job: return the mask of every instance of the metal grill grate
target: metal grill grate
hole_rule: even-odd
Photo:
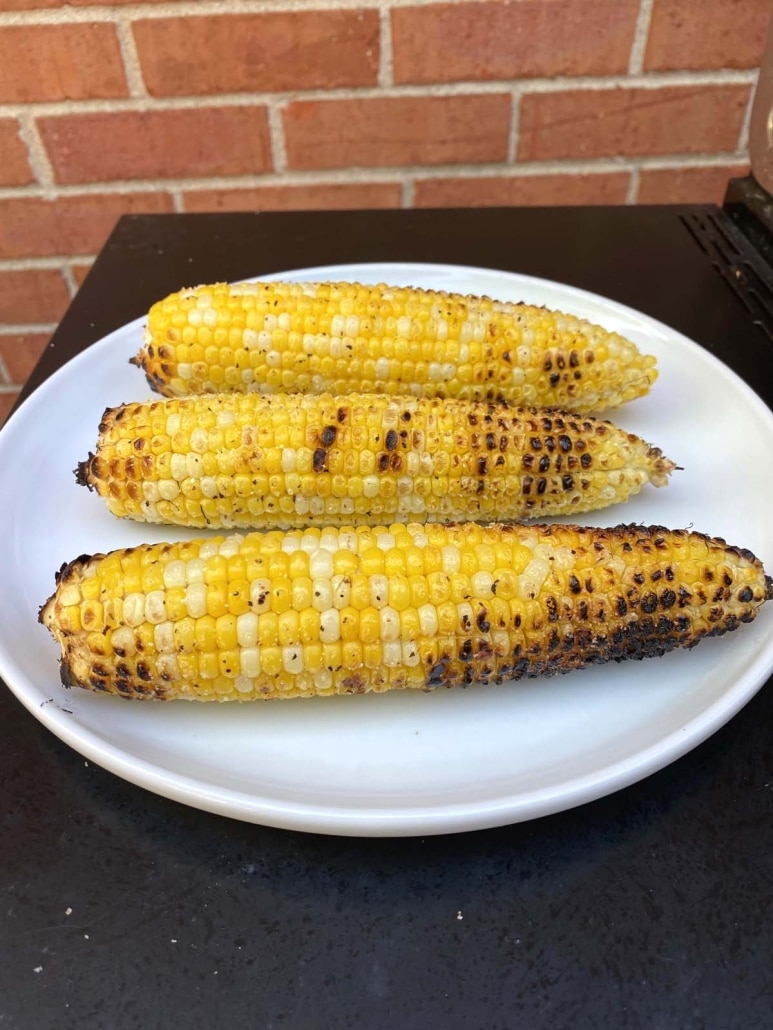
[[[703,210],[680,216],[682,223],[729,287],[749,312],[753,322],[768,339],[773,343],[773,270],[751,245],[745,235],[721,212]]]

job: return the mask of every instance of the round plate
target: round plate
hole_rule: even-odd
[[[730,637],[705,641],[696,649],[642,662],[596,667],[551,679],[443,691],[338,697],[252,705],[141,704],[60,687],[57,646],[37,620],[38,608],[53,590],[55,569],[75,556],[154,539],[182,539],[194,531],[160,529],[112,519],[99,498],[76,485],[72,470],[93,446],[104,407],[151,396],[142,374],[127,363],[140,346],[144,319],[138,319],[107,336],[61,368],[21,406],[0,433],[0,534],[4,542],[0,562],[0,675],[34,716],[82,755],[136,784],[186,804],[247,821],[308,831],[356,835],[423,835],[489,827],[538,817],[587,802],[633,783],[688,751],[729,720],[758,689],[773,669],[773,604]],[[643,314],[592,294],[543,280],[478,268],[409,264],[368,264],[308,269],[277,274],[274,279],[379,281],[523,300],[575,313],[626,335],[658,359],[660,376],[650,395],[614,412],[614,421],[662,448],[681,467],[666,489],[646,489],[631,502],[584,519],[591,525],[637,522],[698,529],[751,549],[773,569],[773,415],[733,372],[690,340]]]

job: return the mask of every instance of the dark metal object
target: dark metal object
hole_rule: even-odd
[[[773,692],[768,685],[720,732],[667,769],[609,798],[539,821],[447,838],[353,841],[292,833],[230,822],[153,796],[86,762],[33,719],[6,690],[0,690],[0,824],[3,828],[0,867],[0,1024],[19,1030],[246,1027],[477,1030],[595,1028],[757,1029],[769,1026],[773,924],[770,918]],[[154,299],[185,284],[317,264],[369,260],[424,260],[497,267],[555,279],[610,296],[668,322],[718,355],[773,404],[773,351],[737,292],[723,287],[711,252],[698,247],[684,221],[723,217],[714,207],[388,212],[130,217],[121,220],[57,331],[28,388],[104,333],[143,313]]]

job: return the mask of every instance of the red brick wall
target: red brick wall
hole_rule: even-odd
[[[728,177],[746,172],[750,106],[770,13],[770,0],[269,0],[0,0],[0,416],[1,420],[118,215],[124,212],[565,203],[646,203],[720,200]]]

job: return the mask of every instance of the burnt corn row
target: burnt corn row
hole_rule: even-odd
[[[637,526],[595,529],[556,525],[506,526],[396,524],[388,527],[332,528],[263,533],[142,546],[75,560],[61,569],[54,594],[41,609],[40,618],[62,647],[61,673],[64,684],[134,698],[239,701],[435,687],[551,675],[594,663],[655,656],[731,630],[754,619],[761,605],[773,596],[771,580],[752,553],[698,533]]]
[[[144,345],[132,362],[143,369],[152,388],[171,397],[207,392],[314,393],[375,393],[506,401],[515,405],[556,407],[585,412],[616,406],[647,393],[657,375],[655,357],[642,354],[632,342],[578,317],[527,304],[381,284],[262,282],[206,285],[179,291],[156,303],[149,312]]]
[[[330,396],[223,394],[124,405],[104,412],[95,451],[75,470],[78,482],[98,492],[115,516],[192,527],[286,529],[325,524],[381,524],[394,521],[499,521],[577,514],[627,500],[648,483],[662,487],[675,466],[658,449],[606,421],[553,410],[519,409],[483,402],[360,395]]]

